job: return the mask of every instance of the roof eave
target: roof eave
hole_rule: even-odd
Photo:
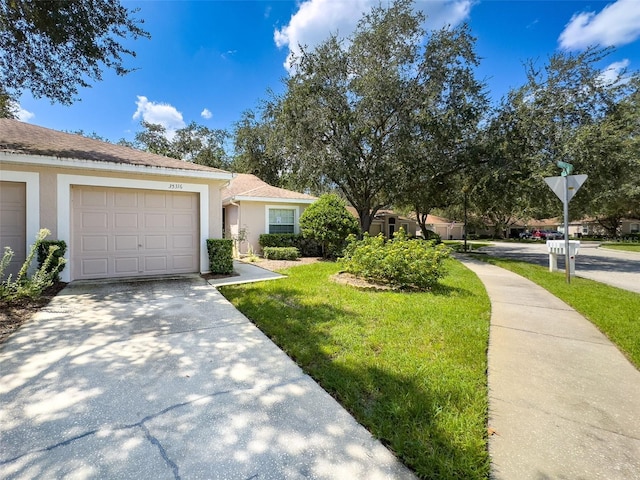
[[[102,161],[28,154],[14,152],[0,151],[0,162],[52,167],[53,166],[110,172],[131,173],[139,173],[168,176],[179,176],[195,178],[200,178],[212,180],[223,180],[228,181],[233,178],[232,173],[223,171],[217,172],[212,172],[201,170],[184,169],[156,166],[108,162]]]
[[[314,203],[317,199],[297,198],[287,198],[267,197],[247,196],[237,195],[224,198],[222,202],[227,204],[231,203],[235,203],[241,201],[251,202],[274,203],[301,204],[310,204]]]

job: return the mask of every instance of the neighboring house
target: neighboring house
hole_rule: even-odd
[[[24,260],[28,246],[32,244],[39,229],[45,227],[53,233],[49,238],[67,242],[67,265],[61,275],[63,281],[86,279],[203,272],[209,271],[206,238],[222,238],[222,220],[221,189],[232,177],[231,173],[183,161],[8,119],[0,119],[0,246],[8,245],[16,251],[16,263],[11,267],[14,272]]]
[[[449,220],[445,218],[429,214],[425,223],[428,229],[439,235],[442,240],[458,240],[464,238],[464,223]],[[420,229],[417,230],[421,232]]]
[[[381,233],[388,239],[392,239],[395,232],[396,232],[402,227],[408,236],[415,237],[416,233],[417,224],[415,220],[402,216],[390,210],[381,210],[376,213],[369,230],[370,235],[375,236]]]
[[[245,254],[251,250],[257,253],[261,250],[259,243],[259,235],[267,233],[299,233],[299,219],[304,210],[318,198],[313,196],[269,185],[254,175],[248,174],[235,174],[228,186],[222,191],[224,236],[235,240],[238,253]]]
[[[586,218],[579,221],[579,227],[578,232],[584,236],[607,236],[609,235],[606,229],[594,218]],[[640,219],[627,218],[623,218],[620,222],[619,234],[624,237],[626,235],[640,233]]]

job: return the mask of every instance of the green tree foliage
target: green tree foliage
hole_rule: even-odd
[[[217,168],[227,168],[230,161],[224,147],[224,145],[229,136],[227,131],[220,129],[212,129],[192,122],[183,129],[178,129],[171,143],[171,147],[176,157],[188,161],[202,165]]]
[[[236,123],[234,133],[234,140],[235,156],[233,160],[233,171],[252,174],[273,186],[288,187],[284,157],[277,134],[277,124],[274,119],[279,103],[264,101],[259,112],[259,117],[251,110],[243,112],[240,120]]]
[[[499,228],[507,227],[510,221],[561,215],[562,205],[544,183],[542,178],[561,174],[555,162],[562,161],[575,165],[574,173],[585,173],[590,177],[571,203],[572,216],[578,217],[612,209],[617,212],[610,219],[617,229],[620,215],[627,215],[633,211],[633,179],[637,179],[637,139],[639,111],[637,107],[637,74],[608,80],[603,75],[602,66],[611,50],[591,48],[577,54],[563,52],[555,53],[541,69],[531,62],[527,67],[528,81],[522,87],[512,90],[500,105],[483,133],[482,148],[484,163],[473,173],[475,184],[470,197],[477,213]]]
[[[304,236],[315,240],[321,244],[324,258],[341,256],[348,235],[359,232],[358,223],[354,216],[348,212],[344,201],[335,194],[324,194],[304,211],[300,218],[300,229]]]
[[[398,178],[402,175],[401,148],[409,133],[405,124],[408,112],[413,106],[411,96],[414,90],[410,88],[411,78],[415,75],[419,44],[423,34],[420,25],[422,16],[412,13],[410,0],[396,0],[389,8],[376,7],[361,19],[349,42],[344,42],[336,35],[332,35],[311,52],[304,48],[299,58],[294,59],[294,74],[288,79],[280,120],[284,125],[281,132],[291,170],[302,179],[312,179],[315,188],[338,189],[357,211],[362,232],[367,231],[376,212],[396,199]]]
[[[17,112],[16,103],[14,99],[0,86],[0,118],[8,118],[13,119],[17,118]]]
[[[580,153],[580,173],[587,173],[589,178],[583,187],[584,191],[578,199],[583,205],[577,204],[579,213],[586,212],[595,217],[603,228],[612,236],[618,236],[621,219],[628,217],[640,218],[640,77],[635,77],[629,85],[633,90],[630,94],[611,107],[603,118],[580,129],[576,137],[576,145]]]
[[[153,153],[187,161],[216,168],[229,168],[230,161],[223,144],[229,136],[225,130],[210,129],[192,122],[187,126],[176,131],[172,139],[168,139],[167,129],[162,125],[141,121],[142,130],[136,133],[134,142],[119,141],[121,144]]]
[[[444,208],[459,200],[464,179],[462,173],[471,163],[479,160],[476,148],[478,125],[487,109],[488,103],[484,90],[484,85],[475,78],[474,68],[480,63],[474,49],[475,40],[471,35],[467,24],[453,29],[447,28],[433,33],[428,40],[414,85],[417,105],[412,112],[411,132],[404,172],[405,176],[402,181],[402,196],[398,201],[413,209],[424,237],[428,238],[426,222],[428,215],[433,208]]]
[[[149,38],[149,34],[139,26],[143,22],[132,17],[136,11],[130,11],[121,5],[118,0],[5,0],[0,3],[0,84],[13,99],[17,99],[23,90],[29,90],[34,97],[47,97],[53,102],[71,104],[78,91],[78,87],[88,87],[90,80],[101,80],[103,67],[111,69],[120,75],[130,72],[123,64],[123,56],[135,56],[135,52],[124,46],[121,42],[126,39]]]

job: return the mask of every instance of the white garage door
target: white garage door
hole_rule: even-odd
[[[4,247],[8,246],[13,250],[14,254],[13,259],[4,273],[4,279],[8,274],[16,275],[20,269],[26,258],[26,184],[19,182],[12,182],[2,181],[0,184],[0,258],[4,253]]]
[[[83,279],[199,272],[199,233],[198,194],[194,193],[79,186],[74,186],[71,193],[72,209],[72,241],[70,246],[72,274],[72,279]]]

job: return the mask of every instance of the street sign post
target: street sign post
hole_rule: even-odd
[[[564,169],[563,175],[558,177],[547,177],[543,179],[551,189],[563,203],[564,229],[565,253],[565,267],[567,283],[570,283],[570,271],[569,267],[570,263],[568,223],[569,203],[582,185],[587,180],[587,175],[569,175],[573,168],[571,165],[563,162],[558,162],[558,166]]]

